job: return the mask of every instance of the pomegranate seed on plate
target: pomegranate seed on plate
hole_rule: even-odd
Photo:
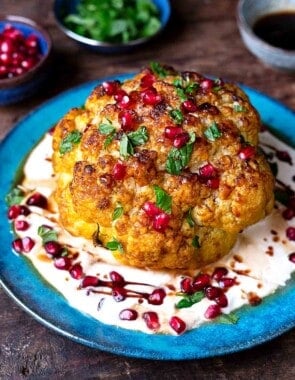
[[[151,304],[156,305],[160,305],[162,304],[164,299],[166,295],[166,293],[164,289],[160,288],[158,289],[154,289],[152,293],[148,296],[148,303]]]
[[[205,274],[200,273],[202,274],[198,274],[193,280],[192,285],[194,291],[198,291],[203,290],[206,286],[210,285],[211,280],[209,275],[204,273]]]
[[[221,288],[226,288],[234,286],[236,284],[236,280],[233,278],[228,277],[224,277],[219,280],[219,284]]]
[[[256,151],[255,147],[248,145],[250,146],[246,146],[241,149],[238,154],[239,158],[243,160],[248,160],[254,157],[256,153]]]
[[[149,73],[145,75],[141,78],[141,87],[147,88],[152,86],[156,80],[156,77],[151,73]]]
[[[211,164],[207,164],[199,168],[199,172],[200,176],[206,178],[210,178],[215,176],[219,173],[217,173],[217,169]]]
[[[159,104],[162,100],[162,98],[160,94],[159,95],[157,91],[155,88],[151,87],[142,92],[141,94],[143,102],[146,105],[154,105]]]
[[[126,111],[121,111],[118,116],[121,127],[123,131],[131,131],[135,128],[137,121],[135,112],[130,110],[124,110]]]
[[[123,97],[127,95],[126,91],[122,89],[119,89],[115,92],[114,97],[116,101],[117,102],[118,102],[122,101]]]
[[[228,305],[228,300],[225,294],[223,293],[220,294],[220,295],[216,297],[214,301],[215,301],[217,305],[218,305],[222,308],[227,307]]]
[[[286,235],[289,240],[295,241],[295,227],[288,227],[286,231]]]
[[[208,92],[212,89],[214,85],[214,81],[210,79],[205,79],[201,81],[200,86],[204,91]]]
[[[190,112],[192,113],[197,111],[197,105],[191,100],[186,100],[182,103],[181,107],[184,112]]]
[[[21,253],[23,252],[23,248],[22,239],[18,238],[16,239],[12,242],[12,246],[13,250],[17,252],[17,253]]]
[[[293,263],[295,263],[295,252],[291,253],[289,256],[289,260]]]
[[[114,285],[119,286],[123,286],[125,285],[125,281],[122,275],[121,276],[118,272],[114,271],[111,271],[109,274],[111,280]]]
[[[180,334],[184,332],[186,328],[186,323],[180,318],[176,316],[172,316],[169,321],[169,324],[174,331],[178,334]]]
[[[152,311],[147,312],[143,313],[143,318],[148,328],[152,330],[158,330],[160,326],[159,319],[157,313]]]
[[[21,213],[21,206],[17,204],[10,206],[8,210],[7,215],[8,219],[12,220],[18,217]]]
[[[112,290],[112,295],[114,299],[116,302],[120,302],[126,299],[126,290],[124,288],[118,287],[114,287]]]
[[[223,277],[227,275],[228,273],[228,269],[224,267],[216,267],[213,272],[211,277],[215,280],[218,281]]]
[[[57,269],[64,270],[68,270],[71,266],[71,260],[70,258],[65,256],[66,257],[59,257],[54,259],[54,265]]]
[[[155,205],[155,203],[148,201],[146,202],[145,202],[142,208],[144,208],[143,209],[149,217],[153,218],[160,214],[163,211]]]
[[[27,236],[23,238],[22,237],[23,252],[27,253],[31,251],[35,244],[34,240],[31,238]]]
[[[57,256],[61,253],[62,247],[58,242],[54,241],[49,241],[44,244],[44,248],[46,252],[47,253],[52,256]]]
[[[211,306],[210,304],[204,314],[205,318],[209,319],[213,319],[217,317],[221,314],[221,310],[219,305],[215,304],[212,304]]]
[[[164,132],[164,136],[169,139],[173,140],[179,135],[185,131],[180,127],[170,126],[166,126]]]
[[[102,85],[103,88],[105,93],[108,95],[115,95],[119,87],[119,82],[115,81],[111,81],[107,82],[103,82]]]
[[[182,147],[188,142],[190,138],[188,133],[187,132],[183,132],[175,137],[173,141],[173,146],[178,149]]]
[[[209,286],[205,288],[205,293],[206,297],[210,300],[214,300],[216,297],[220,296],[220,295],[222,292],[220,288],[213,286]]]
[[[120,162],[117,162],[114,166],[112,172],[112,174],[115,180],[120,180],[124,179],[126,172],[126,165]]]
[[[29,227],[30,226],[28,222],[25,220],[16,220],[14,223],[15,230],[20,231],[26,231]]]
[[[283,211],[282,215],[285,220],[291,220],[295,215],[295,210],[291,208],[287,208]]]
[[[71,267],[69,271],[72,278],[77,279],[81,279],[83,275],[83,269],[80,263],[77,263],[75,264]]]
[[[155,216],[152,224],[154,229],[159,232],[164,232],[165,230],[168,226],[170,220],[170,216],[166,213],[165,212],[161,212],[161,213]]]
[[[119,314],[119,318],[122,320],[133,321],[131,320],[136,320],[138,316],[138,312],[136,310],[130,309],[123,309]]]
[[[92,286],[95,287],[99,285],[100,281],[97,276],[93,276],[87,275],[89,276],[85,276],[82,281],[81,286],[83,288]]]
[[[219,178],[209,178],[206,182],[206,184],[209,188],[214,189],[218,189],[220,184],[220,182]]]
[[[37,192],[33,194],[27,199],[26,204],[30,206],[34,206],[39,207],[44,209],[47,208],[47,199],[45,196],[38,192]]]
[[[187,277],[183,279],[182,278],[180,285],[181,291],[187,294],[191,294],[193,291],[192,283],[192,279],[188,277]]]

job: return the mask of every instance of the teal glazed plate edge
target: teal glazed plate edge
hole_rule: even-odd
[[[0,239],[1,243],[0,254],[0,283],[6,291],[22,308],[45,326],[81,344],[97,349],[124,356],[158,360],[183,360],[209,357],[232,353],[258,345],[276,337],[295,327],[295,281],[294,276],[287,284],[272,295],[265,298],[258,307],[246,306],[236,311],[239,318],[238,324],[229,325],[215,322],[205,324],[180,336],[160,335],[147,334],[104,324],[71,307],[60,294],[43,280],[26,258],[15,255],[11,249],[12,236],[6,214],[8,210],[3,200],[13,185],[17,171],[26,156],[47,130],[51,128],[70,108],[81,106],[93,88],[104,80],[125,80],[134,74],[125,74],[86,83],[67,91],[48,101],[30,113],[17,124],[1,143],[0,148]],[[272,131],[291,146],[295,148],[295,113],[277,101],[248,87],[242,86],[261,116],[264,123],[272,127]]]

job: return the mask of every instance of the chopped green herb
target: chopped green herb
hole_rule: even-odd
[[[222,80],[220,78],[216,78],[214,81],[213,91],[216,92],[220,91],[222,87]]]
[[[195,82],[189,82],[187,86],[185,88],[185,93],[189,95],[191,95],[197,91],[199,87],[199,84]]]
[[[199,291],[197,292],[196,292],[191,295],[184,295],[184,297],[175,305],[178,309],[191,307],[194,304],[199,302],[205,297],[204,292],[200,291]]]
[[[59,149],[60,154],[62,154],[62,155],[72,150],[74,145],[78,144],[80,142],[82,135],[78,130],[74,130],[67,134],[65,138],[63,138],[60,144]]]
[[[172,203],[172,197],[165,191],[160,187],[156,185],[153,186],[155,192],[156,198],[156,206],[160,208],[162,210],[168,213],[171,213]]]
[[[148,135],[147,130],[145,126],[141,126],[139,129],[133,132],[128,133],[128,138],[134,147],[135,146],[142,145],[148,141]]]
[[[172,109],[169,113],[170,117],[172,118],[176,125],[177,124],[182,124],[183,120],[184,122],[184,117],[182,112],[180,111],[182,110],[176,109]]]
[[[192,154],[194,142],[195,142],[196,137],[194,132],[190,132],[190,139],[188,143],[179,149],[173,147],[170,151],[167,158],[166,165],[166,169],[169,174],[172,174],[179,175],[182,169],[184,169],[187,165],[188,164]]]
[[[200,248],[201,246],[199,240],[199,236],[197,235],[196,234],[192,240],[192,246],[195,248]]]
[[[220,138],[222,134],[218,127],[217,123],[215,122],[213,122],[204,132],[205,137],[210,141],[214,141],[219,138]]]
[[[104,135],[108,135],[113,133],[117,130],[116,129],[112,124],[112,122],[108,120],[108,123],[103,123],[99,124],[99,132]]]
[[[117,250],[122,253],[123,253],[123,247],[122,245],[117,239],[113,238],[113,240],[106,243],[106,248],[112,251],[116,251]]]
[[[16,204],[20,204],[24,197],[24,193],[21,189],[17,188],[14,188],[6,195],[5,200],[6,203],[9,207]]]
[[[134,154],[134,150],[133,146],[128,137],[126,134],[123,134],[120,141],[120,154],[122,157],[126,157]]]
[[[176,90],[176,92],[178,96],[179,97],[181,102],[185,102],[183,101],[187,100],[187,96],[184,89],[182,88],[177,87]]]
[[[153,73],[156,75],[160,78],[164,78],[169,75],[168,69],[167,71],[162,65],[157,62],[150,62],[150,67]]]
[[[237,104],[234,104],[233,108],[235,112],[246,112],[246,108],[241,105],[236,103]]]
[[[152,36],[160,29],[161,25],[159,12],[153,1],[149,0],[81,0],[77,5],[75,13],[72,13],[65,17],[64,21],[67,27],[80,35],[100,41],[104,41],[114,43],[122,43],[141,38]]]
[[[192,216],[192,208],[190,208],[186,214],[185,218],[187,222],[191,228],[195,226],[196,223],[195,222]]]
[[[39,225],[37,232],[40,237],[41,237],[43,245],[44,243],[51,241],[57,241],[57,232],[53,229],[47,226],[43,225],[41,225],[40,227]]]
[[[238,322],[239,318],[236,314],[232,313],[228,313],[230,314],[221,314],[216,320],[216,322],[218,322],[226,324],[236,324]]]
[[[112,215],[112,221],[114,221],[120,218],[123,214],[124,210],[122,206],[120,205],[118,205],[115,209]]]

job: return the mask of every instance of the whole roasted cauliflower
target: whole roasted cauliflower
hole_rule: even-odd
[[[258,135],[260,127],[260,119],[245,93],[234,84],[226,83],[219,79],[209,79],[195,72],[178,72],[172,68],[154,62],[133,77],[121,83],[115,80],[101,83],[92,92],[83,107],[70,110],[58,123],[53,133],[53,165],[57,180],[55,198],[59,208],[61,224],[72,234],[85,237],[110,249],[117,259],[124,264],[155,269],[170,268],[198,268],[227,254],[234,244],[240,231],[263,218],[272,210],[274,201],[273,191],[274,180],[267,162],[258,147]]]

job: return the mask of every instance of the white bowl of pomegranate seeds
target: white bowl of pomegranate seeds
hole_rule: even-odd
[[[46,30],[41,27],[35,22],[29,19],[19,16],[7,15],[9,16],[0,16],[0,106],[16,103],[34,94],[44,82],[47,76],[49,65],[49,61],[52,45],[51,39]]]

